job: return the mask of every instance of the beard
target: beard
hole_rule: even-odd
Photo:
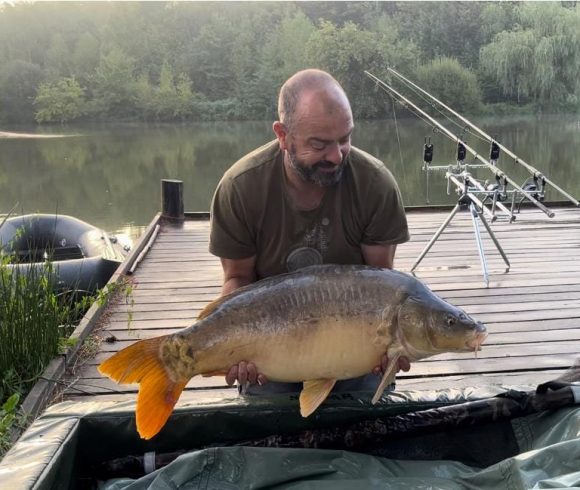
[[[296,149],[293,144],[288,152],[289,164],[304,181],[312,183],[321,187],[330,187],[335,185],[341,180],[346,163],[346,154],[338,166],[331,162],[324,160],[318,161],[312,165],[308,165],[296,156]],[[334,172],[328,172],[324,169],[334,168]]]

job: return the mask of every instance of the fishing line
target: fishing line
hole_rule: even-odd
[[[393,102],[398,102],[402,107],[406,109],[412,114],[424,122],[428,126],[432,128],[435,133],[436,126],[426,119],[419,113],[416,112],[401,100],[398,99],[386,89],[377,84],[375,85],[379,88],[391,98]],[[386,106],[386,104],[384,95],[383,96],[383,101]]]
[[[448,120],[452,124],[456,126],[461,129],[462,133],[467,133],[475,137],[483,142],[488,143],[488,139],[484,138],[477,133],[472,131],[468,126],[461,125],[454,119],[445,112],[438,108],[439,104],[426,97],[426,96],[408,82],[402,79],[397,80],[404,85],[428,105],[431,107],[444,118]]]
[[[395,129],[397,138],[400,161],[401,167],[403,167],[403,159],[402,155],[401,144],[398,126],[398,123],[396,115],[396,109],[395,102],[396,101],[392,100],[393,115],[394,117]],[[402,174],[405,175],[405,173]]]
[[[459,142],[460,137],[452,137],[444,132],[438,130],[437,126],[432,123],[418,112],[399,99],[393,94],[378,84],[375,85],[378,87],[392,99],[393,103],[397,102],[403,107],[416,117],[425,123],[429,127],[432,129],[433,133],[441,134],[443,136],[447,138],[451,141],[455,143]]]

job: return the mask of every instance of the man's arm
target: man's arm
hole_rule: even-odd
[[[394,265],[394,258],[397,245],[396,244],[378,245],[369,245],[361,244],[361,249],[365,264],[367,265],[385,268],[393,269]]]
[[[242,259],[232,259],[220,258],[224,275],[222,289],[222,295],[226,295],[243,286],[250,284],[256,280],[255,266],[256,262],[256,256]]]
[[[256,256],[243,259],[230,259],[220,258],[223,270],[224,276],[222,288],[222,295],[228,294],[243,286],[253,283],[256,279],[255,267],[256,261]],[[267,378],[258,372],[255,366],[252,362],[241,361],[241,362],[231,367],[225,378],[227,384],[231,386],[237,381],[242,386],[249,382],[252,384],[258,383],[263,384],[267,383]]]

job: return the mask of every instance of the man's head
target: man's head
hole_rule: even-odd
[[[341,86],[332,76],[321,70],[309,69],[297,73],[285,82],[280,91],[278,107],[279,119],[273,126],[281,148],[285,153],[286,162],[303,180],[321,186],[332,186],[340,180],[350,148],[350,138],[354,125],[349,101]]]

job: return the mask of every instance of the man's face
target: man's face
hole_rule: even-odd
[[[304,181],[312,183],[322,187],[329,187],[338,183],[342,176],[346,162],[348,151],[343,155],[341,161],[338,165],[325,159],[318,160],[311,164],[304,160],[301,160],[298,156],[298,151],[295,144],[291,144],[288,154],[288,159],[291,166],[300,176]]]
[[[285,139],[288,164],[305,181],[323,187],[332,186],[339,182],[343,174],[351,143],[351,134],[354,126],[349,104],[323,97],[309,99],[302,104],[297,114],[296,122],[287,134]]]

